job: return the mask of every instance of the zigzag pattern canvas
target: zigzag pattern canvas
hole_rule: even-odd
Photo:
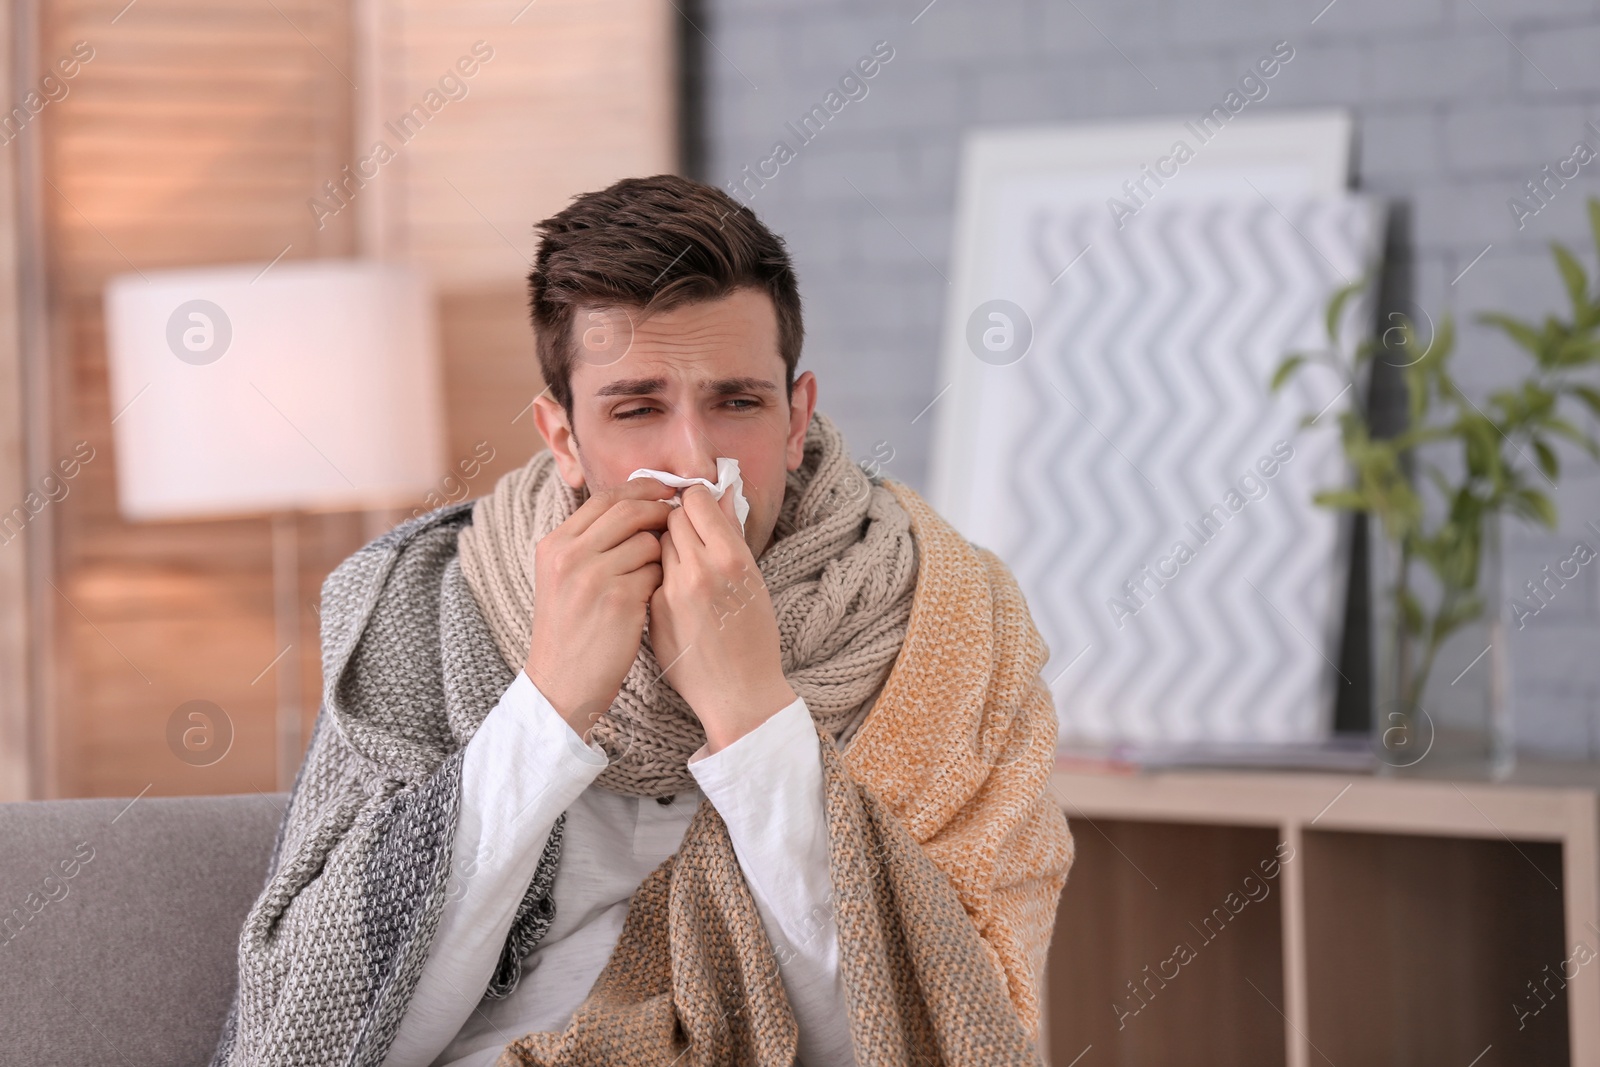
[[[1336,417],[1365,387],[1350,389],[1332,367],[1307,367],[1276,396],[1268,391],[1272,371],[1291,349],[1326,349],[1323,312],[1331,292],[1373,265],[1383,215],[1377,203],[1358,197],[1265,195],[1244,187],[1242,195],[1150,203],[1119,225],[1104,204],[1019,197],[1002,211],[998,248],[1014,249],[976,289],[1013,302],[990,327],[1025,332],[1026,351],[996,359],[975,346],[943,425],[966,425],[960,473],[944,477],[946,511],[971,540],[996,550],[1014,570],[1052,654],[1044,673],[1056,700],[1064,743],[1313,741],[1327,736],[1336,686],[1349,684],[1335,665],[1344,604],[1350,517],[1311,504],[1312,492],[1346,480]],[[1321,412],[1315,424],[1301,430],[1300,416]],[[983,338],[981,318],[967,336]]]

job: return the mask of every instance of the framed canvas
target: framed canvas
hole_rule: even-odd
[[[1363,389],[1346,385],[1331,365],[1306,369],[1277,395],[1268,390],[1272,371],[1290,350],[1327,349],[1323,309],[1334,289],[1374,271],[1383,233],[1382,205],[1345,191],[1351,126],[1341,112],[1238,118],[1210,142],[1199,144],[1182,119],[972,134],[964,156],[953,281],[936,400],[932,501],[972,541],[997,551],[1016,575],[1051,653],[1046,670],[1067,744],[1315,742],[1329,734],[1337,685],[1349,684],[1336,665],[1347,573],[1349,517],[1311,504],[1312,493],[1345,480],[1336,417]],[[1358,299],[1345,310],[1351,324],[1370,314]],[[1180,164],[1173,157],[1187,132],[1192,153]]]

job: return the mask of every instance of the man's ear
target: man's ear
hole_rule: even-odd
[[[582,488],[585,482],[575,435],[563,407],[546,393],[536,398],[533,403],[533,414],[540,433],[555,458],[564,481],[574,490]]]
[[[795,380],[790,400],[790,417],[788,437],[786,443],[786,464],[789,471],[797,470],[802,463],[806,433],[816,406],[817,396],[815,374],[808,370]]]

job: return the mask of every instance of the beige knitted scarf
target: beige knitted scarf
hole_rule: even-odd
[[[907,512],[888,488],[871,478],[850,458],[842,435],[827,417],[815,411],[807,430],[801,467],[790,472],[772,541],[757,563],[770,595],[778,624],[783,672],[790,686],[805,702],[818,726],[843,747],[867,715],[903,644],[917,580],[917,555]],[[474,502],[471,525],[462,528],[458,539],[461,568],[506,663],[515,671],[523,668],[530,648],[535,597],[532,550],[535,543],[571,516],[587,497],[587,490],[571,490],[560,474],[548,448],[499,479],[491,493]],[[647,624],[638,655],[609,710],[596,723],[591,734],[611,759],[595,781],[616,793],[654,797],[690,790],[695,783],[686,761],[707,739],[702,725],[682,697],[667,683],[652,647]]]
[[[842,751],[821,743],[831,894],[811,915],[835,928],[846,1018],[858,1067],[1040,1067],[1041,979],[1063,886],[1076,853],[1073,837],[1050,785],[1058,723],[1041,668],[1049,655],[1014,578],[995,554],[968,542],[906,486],[884,482],[910,516],[920,571],[903,649],[854,742]],[[678,849],[634,891],[617,945],[565,1029],[524,1034],[504,1047],[494,1067],[795,1067],[799,1030],[781,973],[790,947],[769,937],[723,820],[709,800],[702,801]]]

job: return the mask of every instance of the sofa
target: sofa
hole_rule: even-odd
[[[137,1067],[204,1067],[216,1046],[235,987],[237,939],[246,913],[263,886],[276,832],[289,796],[258,793],[234,796],[54,800],[0,804],[0,1025],[0,1062],[35,1067],[79,1067],[90,1063]]]

